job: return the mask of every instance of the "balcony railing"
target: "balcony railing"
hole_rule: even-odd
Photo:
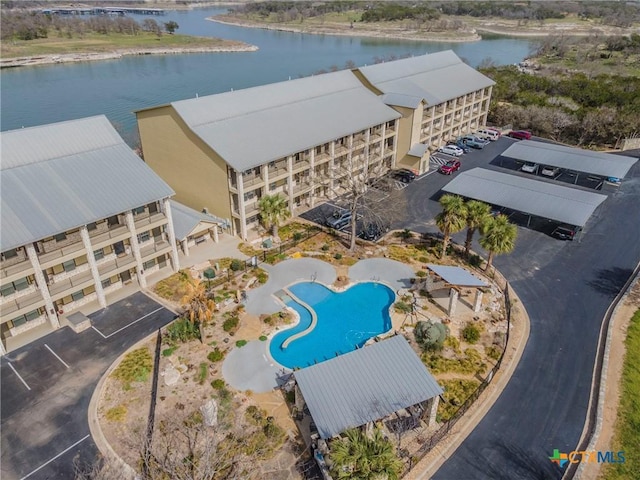
[[[253,214],[258,211],[259,211],[259,204],[258,202],[254,202],[252,203],[245,203],[245,215],[249,216]]]
[[[130,237],[130,233],[128,229],[125,225],[117,225],[110,228],[105,232],[100,233],[92,236],[90,235],[91,246],[95,249],[97,249],[124,239]]]
[[[160,254],[169,252],[171,249],[171,245],[168,241],[161,239],[157,239],[152,244],[144,246],[141,250],[141,256],[143,260],[145,260],[150,257],[154,257],[160,255]]]
[[[279,162],[275,162],[268,167],[268,174],[270,178],[281,175],[287,172],[287,162],[285,161],[277,161]]]
[[[45,268],[54,264],[61,263],[67,259],[75,258],[77,253],[84,250],[84,244],[81,242],[77,242],[50,252],[39,255],[39,261],[42,267]]]
[[[294,195],[295,194],[300,193],[300,192],[308,190],[311,188],[311,182],[309,181],[302,181],[296,183],[292,185]]]
[[[15,264],[7,266],[0,264],[0,279],[4,280],[10,277],[15,278],[21,278],[25,277],[33,272],[32,266],[29,260],[27,259]]]
[[[329,153],[323,152],[324,153],[316,154],[314,160],[315,164],[318,164],[323,163],[329,161],[331,157]]]
[[[301,160],[292,164],[292,171],[294,172],[302,170],[309,169],[310,167],[310,161],[306,160]]]
[[[98,269],[100,278],[103,280],[120,272],[121,271],[128,269],[136,265],[135,259],[132,254],[131,254],[118,257],[103,264],[99,265]]]
[[[156,227],[167,223],[167,218],[162,212],[158,212],[151,215],[141,218],[135,216],[135,228],[137,232],[144,232]]]
[[[251,176],[243,176],[243,186],[246,187],[257,185],[263,182],[263,178],[257,175],[253,175]]]
[[[86,271],[62,280],[57,281],[49,285],[49,291],[53,300],[57,300],[58,299],[76,292],[94,283],[90,269]]]
[[[30,294],[3,303],[0,310],[3,321],[7,321],[18,316],[36,309],[44,304],[44,300],[40,291],[36,290]]]

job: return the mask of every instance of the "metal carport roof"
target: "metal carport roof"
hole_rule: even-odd
[[[574,188],[561,186],[546,182],[480,168],[475,168],[461,174],[444,187],[443,191],[501,206],[524,213],[577,226],[584,226],[595,210],[607,197],[603,195],[584,191]]]
[[[624,178],[633,164],[637,161],[637,158],[626,156],[597,152],[559,145],[528,140],[524,140],[513,144],[503,152],[502,156],[522,161],[535,163],[599,176],[608,177]]]
[[[363,425],[371,421],[375,421],[397,411],[437,396],[444,392],[402,335],[397,335],[393,337],[324,362],[294,372],[295,380],[303,395],[321,438],[325,439],[337,435],[347,429]]]
[[[447,284],[464,287],[484,287],[489,285],[487,283],[479,279],[462,267],[427,264],[427,268],[443,279]]]

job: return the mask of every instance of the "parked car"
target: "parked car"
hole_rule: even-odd
[[[352,214],[349,210],[337,209],[332,215],[326,218],[325,223],[327,226],[336,229],[340,229],[344,227],[350,223],[352,218]]]
[[[534,163],[527,162],[521,167],[521,171],[525,172],[526,173],[534,173],[537,171],[538,165]]]
[[[520,140],[527,140],[531,139],[532,135],[532,133],[528,131],[522,130],[514,130],[516,131],[511,131],[508,135],[509,137]]]
[[[541,175],[542,175],[555,178],[560,172],[560,169],[556,167],[545,167],[540,171]]]
[[[382,237],[385,233],[389,231],[389,225],[377,223],[372,221],[371,223],[365,224],[361,230],[358,235],[361,239],[372,241],[376,241]]]
[[[555,228],[551,235],[556,238],[563,240],[567,240],[572,241],[580,230],[580,227],[563,224]]]
[[[487,130],[489,130],[496,133],[498,137],[501,137],[502,135],[501,129],[500,131],[499,129],[492,127],[483,127]]]
[[[483,140],[471,135],[461,137],[461,141],[464,143],[468,146],[472,148],[481,149],[489,143],[489,141],[487,141]]]
[[[396,170],[392,170],[390,174],[391,178],[395,179],[407,184],[412,182],[416,177],[415,173],[410,170],[406,169],[398,169]]]
[[[500,136],[497,132],[484,128],[482,128],[477,131],[475,135],[481,138],[483,138],[487,139],[491,141],[497,141]]]
[[[457,156],[461,156],[464,152],[461,148],[455,145],[450,144],[445,146],[438,148],[438,152],[444,153],[450,155]]]
[[[464,153],[469,153],[471,150],[471,148],[464,143],[460,140],[456,142],[456,146],[462,149]]]
[[[448,175],[450,175],[456,171],[461,167],[461,162],[458,160],[451,160],[444,164],[439,167],[439,172]]]

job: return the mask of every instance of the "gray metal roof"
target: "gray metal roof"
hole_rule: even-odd
[[[447,283],[453,285],[467,287],[484,287],[489,285],[487,283],[479,279],[462,267],[437,265],[428,263],[427,268],[435,273]]]
[[[207,222],[213,224],[225,224],[224,220],[209,214],[199,212],[189,207],[174,200],[170,201],[176,241],[177,240],[182,241],[197,227],[200,222]]]
[[[412,145],[411,149],[408,151],[408,155],[416,156],[421,158],[428,150],[428,148],[426,144],[421,143],[417,143],[413,145]]]
[[[494,84],[495,82],[466,64],[452,51],[446,51],[363,67],[358,69],[373,86],[385,94],[400,94],[424,99],[428,105],[434,105]]]
[[[294,372],[294,376],[308,406],[321,438],[329,438],[338,434],[349,428],[356,427],[385,417],[391,413],[440,395],[444,392],[402,335],[397,335],[393,337],[310,367]]]
[[[480,168],[474,168],[459,175],[441,189],[446,192],[509,208],[514,210],[576,226],[584,226],[595,210],[607,197],[603,195],[563,186],[513,175]]]
[[[96,221],[172,195],[174,191],[142,161],[124,142],[104,115],[82,119],[4,132],[0,133],[0,142],[2,146],[2,159],[0,173],[1,200],[0,219],[0,251],[4,251]]]
[[[624,178],[629,170],[638,159],[633,157],[597,152],[566,146],[527,140],[515,143],[505,150],[502,155],[513,159],[571,170],[606,177]]]
[[[423,100],[422,96],[415,96],[396,93],[391,93],[383,95],[381,98],[384,104],[395,106],[405,107],[414,109],[418,107]]]
[[[340,71],[321,75],[176,102],[171,104],[188,126],[208,145],[236,170],[243,171],[313,147],[400,117],[399,113],[386,105],[360,82],[351,71]]]

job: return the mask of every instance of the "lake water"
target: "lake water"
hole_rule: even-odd
[[[301,34],[235,27],[207,21],[206,17],[220,13],[225,10],[210,8],[185,11],[173,11],[158,20],[164,22],[174,19],[179,25],[179,33],[239,40],[260,47],[256,52],[143,56],[98,62],[5,69],[0,73],[1,89],[1,129],[6,130],[50,123],[105,113],[128,142],[134,142],[135,120],[133,111],[178,100],[270,83],[310,75],[322,69],[329,70],[333,65],[343,68],[349,60],[359,66],[375,63],[376,59],[393,56],[416,55],[451,49],[473,66],[490,57],[498,65],[517,63],[529,54],[532,42],[526,39],[504,38],[489,39],[471,43],[420,42]],[[140,21],[145,17],[135,16]]]

